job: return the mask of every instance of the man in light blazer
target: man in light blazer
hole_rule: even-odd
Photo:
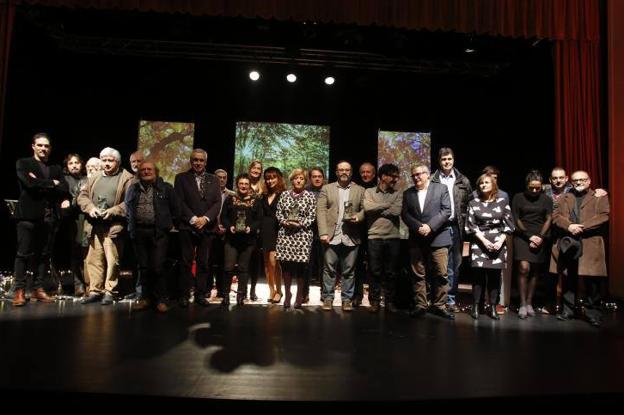
[[[454,320],[454,314],[446,309],[448,290],[448,271],[447,266],[448,250],[452,243],[450,231],[448,227],[448,219],[451,214],[450,198],[447,186],[443,184],[430,182],[429,177],[429,168],[424,165],[418,165],[412,168],[412,177],[414,186],[405,191],[403,198],[402,218],[409,229],[409,247],[411,267],[414,273],[414,298],[415,306],[410,312],[411,317],[418,317],[423,316],[427,309],[426,278],[427,264],[431,263],[431,290],[432,298],[430,312],[437,315],[450,320]]]
[[[341,277],[341,294],[343,311],[353,311],[352,303],[354,288],[354,271],[358,253],[358,248],[361,242],[361,226],[364,220],[363,198],[365,189],[351,181],[352,175],[352,165],[344,160],[337,164],[336,175],[338,180],[323,186],[317,201],[317,219],[320,241],[326,246],[324,262],[322,295],[323,303],[323,310],[328,311],[332,309],[337,270],[340,265]]]

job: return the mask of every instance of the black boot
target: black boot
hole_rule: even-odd
[[[470,315],[473,319],[478,320],[479,316],[479,305],[480,304],[477,303],[473,304],[472,309],[470,313]]]
[[[497,314],[496,309],[496,305],[494,304],[490,309],[489,316],[494,320],[500,320],[500,316]]]

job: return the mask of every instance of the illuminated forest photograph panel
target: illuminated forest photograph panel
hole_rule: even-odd
[[[279,168],[286,178],[294,168],[303,168],[308,169],[317,165],[328,171],[329,155],[329,144],[330,130],[329,126],[255,122],[236,122],[235,160],[234,169],[237,174],[246,172],[251,161],[256,160],[262,160],[264,169],[271,166]]]
[[[431,132],[405,132],[383,131],[380,130],[378,134],[378,165],[389,163],[395,164],[399,167],[401,175],[399,186],[402,189],[406,189],[413,185],[410,175],[412,166],[419,164],[424,164],[430,167],[431,143]]]
[[[154,161],[157,165],[160,171],[160,176],[165,181],[173,184],[175,175],[190,168],[189,158],[193,148],[194,138],[194,124],[190,123],[159,121],[151,121],[141,120],[139,126],[138,149],[143,152],[145,158]]]
[[[431,141],[431,132],[405,132],[383,131],[380,130],[378,134],[378,166],[388,163],[396,164],[399,168],[401,177],[398,184],[399,190],[405,190],[413,185],[411,178],[411,168],[416,165],[421,164],[427,165],[430,169]],[[403,239],[408,239],[408,230],[405,224],[401,221],[400,234]]]

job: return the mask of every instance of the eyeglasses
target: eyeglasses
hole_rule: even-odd
[[[576,182],[586,182],[590,179],[588,178],[580,178],[576,179],[572,179],[571,182],[575,183]]]
[[[429,173],[427,172],[416,172],[412,174],[412,178],[413,176],[414,178],[422,175],[426,175]]]

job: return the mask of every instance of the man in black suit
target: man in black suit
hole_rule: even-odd
[[[196,259],[196,278],[194,302],[204,306],[209,305],[206,299],[207,289],[207,278],[209,274],[209,255],[217,227],[217,216],[220,212],[222,197],[218,178],[212,174],[206,173],[207,152],[201,149],[194,149],[190,156],[191,170],[176,175],[174,188],[181,205],[181,218],[179,228],[179,237],[181,252],[180,295],[179,302],[182,307],[187,307],[189,302],[189,296],[192,280],[192,268],[193,260]]]
[[[446,185],[429,181],[429,168],[424,165],[419,165],[412,168],[412,178],[415,185],[404,192],[402,212],[402,218],[409,229],[409,246],[411,267],[415,275],[413,286],[414,292],[415,308],[409,314],[414,317],[423,316],[427,308],[426,282],[425,281],[427,264],[431,263],[431,290],[432,298],[430,312],[450,320],[454,320],[454,314],[446,309],[448,290],[448,274],[447,269],[448,249],[452,242],[447,220],[451,216],[450,196]]]
[[[50,303],[55,301],[42,288],[43,279],[48,270],[59,218],[60,201],[69,196],[68,186],[64,178],[61,167],[57,165],[48,165],[48,160],[51,150],[51,143],[48,135],[44,133],[39,133],[34,135],[32,142],[33,157],[19,159],[16,164],[16,169],[20,194],[15,216],[17,220],[17,249],[14,272],[16,288],[12,306],[25,306],[25,272],[27,264],[32,258],[37,269],[34,270],[33,292],[31,296],[31,301],[39,301],[43,303]]]

